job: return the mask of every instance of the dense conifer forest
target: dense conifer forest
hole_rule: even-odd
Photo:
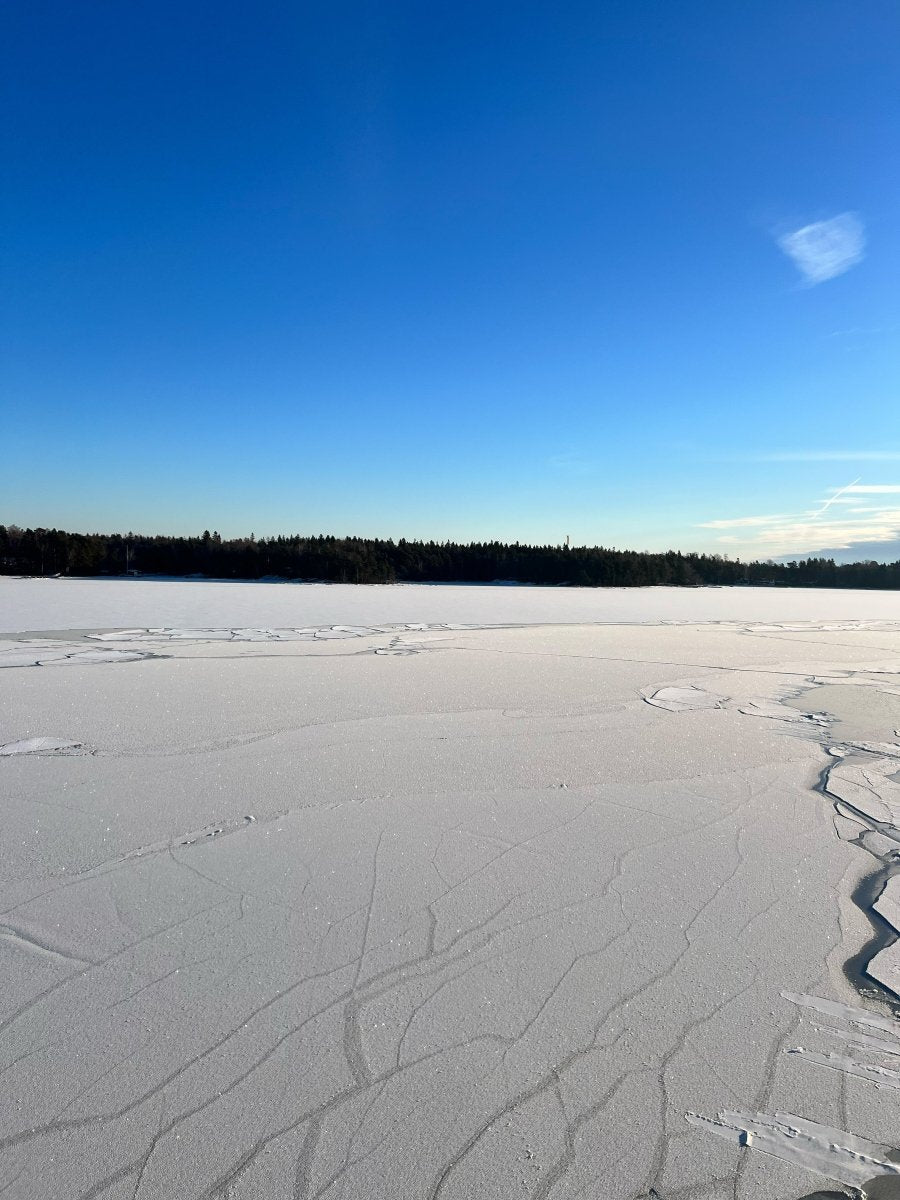
[[[836,564],[833,559],[809,558],[786,563],[742,562],[717,555],[675,552],[649,553],[598,547],[539,546],[490,542],[466,544],[324,536],[288,536],[223,539],[215,532],[189,537],[69,533],[61,530],[0,525],[0,574],[106,576],[141,574],[252,580],[266,578],[355,583],[424,582],[507,582],[572,586],[717,585],[737,584],[885,589],[900,589],[900,562]]]

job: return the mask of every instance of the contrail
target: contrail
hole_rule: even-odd
[[[824,503],[821,508],[812,514],[812,519],[819,517],[842,495],[855,485],[860,482],[861,477],[858,477],[838,490],[828,499]]]

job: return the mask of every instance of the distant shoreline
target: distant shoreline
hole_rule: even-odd
[[[73,533],[55,529],[28,529],[0,524],[0,574],[43,577],[102,578],[362,584],[409,583],[429,585],[584,587],[699,586],[808,587],[900,590],[900,562],[840,563],[825,557],[743,562],[723,555],[677,551],[643,552],[598,546],[534,545],[494,541],[464,543],[301,535],[223,539],[215,531],[192,537]]]
[[[683,584],[653,583],[633,585],[610,584],[582,585],[567,582],[546,583],[512,580],[472,580],[468,579],[448,580],[394,580],[378,582],[361,582],[315,578],[295,578],[284,576],[265,576],[249,578],[219,576],[154,574],[148,573],[82,575],[70,574],[0,574],[0,579],[58,582],[59,581],[86,582],[233,584],[262,584],[271,585],[349,587],[415,587],[428,588],[439,587],[562,590],[602,590],[606,588],[632,587],[636,589],[678,587],[685,589],[724,588],[776,588],[781,589],[795,587],[815,588],[823,585],[786,582],[761,583],[739,581],[732,583],[687,583]],[[869,590],[895,590],[891,589],[864,589]]]

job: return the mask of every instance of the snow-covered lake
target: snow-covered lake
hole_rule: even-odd
[[[800,1200],[896,1175],[900,1137],[900,942],[896,858],[900,837],[900,600],[896,593],[734,589],[609,590],[1,579],[0,592],[0,930],[0,1190],[17,1200],[508,1200],[521,1195],[544,1200]]]
[[[499,586],[397,584],[380,586],[116,579],[17,579],[0,576],[0,633],[58,629],[126,628],[135,626],[230,627],[261,625],[274,627],[395,622],[528,623],[762,621],[900,619],[900,592],[845,591],[820,589],[742,588],[542,588]]]

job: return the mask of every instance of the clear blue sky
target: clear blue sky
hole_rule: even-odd
[[[575,542],[768,554],[857,545],[900,556],[900,88],[900,10],[894,0],[754,2],[428,3],[61,3],[9,0],[2,6],[4,215],[0,521],[83,529],[238,533],[318,532]]]

